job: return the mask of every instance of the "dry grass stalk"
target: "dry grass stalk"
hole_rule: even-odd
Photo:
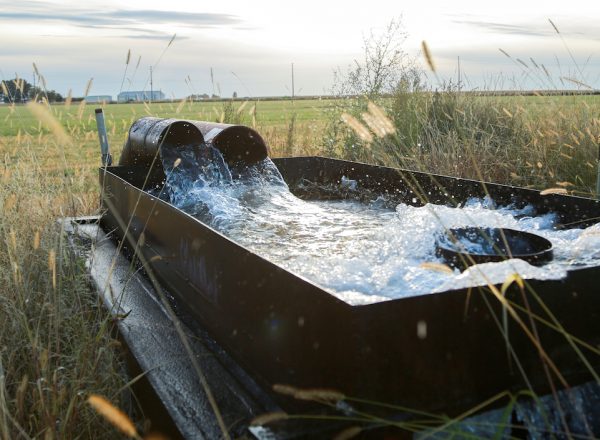
[[[185,105],[187,101],[187,98],[183,98],[179,103],[175,111],[176,114],[180,114]]]
[[[370,129],[377,137],[382,138],[386,136],[386,132],[379,122],[372,114],[368,113],[362,113],[362,118],[366,123]]]
[[[61,144],[67,146],[71,146],[71,139],[60,122],[52,115],[48,107],[32,102],[28,102],[27,107],[32,114],[48,128]]]
[[[369,101],[368,106],[369,111],[382,127],[386,135],[391,135],[396,132],[396,128],[393,123],[382,108],[371,101]]]
[[[72,101],[72,89],[69,89],[65,100],[65,104],[64,105],[67,110],[70,108]]]
[[[560,194],[568,194],[568,192],[565,188],[561,188],[557,187],[558,188],[550,188],[540,191],[540,195]]]
[[[282,384],[274,384],[272,387],[273,391],[280,394],[289,396],[294,397],[299,390],[299,389],[290,385]]]
[[[288,414],[284,412],[273,412],[269,413],[266,413],[256,417],[250,421],[250,426],[260,426],[268,424],[274,422],[287,419],[289,418]]]
[[[345,399],[346,397],[344,394],[336,390],[323,388],[311,388],[303,389],[294,387],[294,386],[282,384],[274,384],[272,390],[280,394],[289,396],[299,400],[326,402],[332,402],[334,403]]]
[[[312,389],[301,389],[296,392],[294,397],[299,400],[315,401],[324,402],[330,402],[335,403],[345,399],[345,395],[338,391],[330,389],[318,388]]]
[[[422,47],[423,54],[427,63],[427,64],[431,71],[435,73],[436,72],[436,68],[431,53],[425,40],[423,40],[421,45]]]
[[[33,236],[33,249],[36,250],[40,247],[40,231],[35,231],[35,233]]]
[[[90,406],[110,423],[128,437],[133,438],[139,438],[136,427],[126,414],[116,407],[103,396],[93,394],[88,397],[87,401]]]
[[[359,435],[362,431],[362,428],[358,426],[352,426],[350,427],[345,429],[340,432],[333,437],[333,440],[348,440],[354,438]]]
[[[48,260],[48,266],[51,273],[52,285],[53,289],[56,290],[57,281],[56,272],[56,254],[54,249],[53,249],[49,251]]]
[[[448,266],[444,264],[440,263],[430,262],[424,262],[419,266],[422,268],[439,272],[443,273],[452,274],[454,273],[452,269]]]
[[[357,135],[360,139],[369,144],[373,141],[373,137],[369,130],[353,116],[347,113],[343,113],[341,116],[342,121],[350,127]]]

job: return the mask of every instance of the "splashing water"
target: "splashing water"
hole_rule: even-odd
[[[558,279],[565,277],[569,268],[600,264],[600,223],[585,229],[555,230],[555,215],[533,216],[532,206],[521,209],[495,208],[491,199],[472,199],[460,208],[429,204],[418,208],[401,203],[393,210],[384,208],[377,201],[367,204],[351,201],[303,201],[291,193],[273,162],[268,158],[255,165],[228,168],[218,150],[204,146],[199,151],[189,152],[178,151],[169,157],[161,156],[167,176],[165,192],[171,203],[261,256],[323,287],[341,299],[354,305],[481,285],[503,283],[512,273],[519,273],[523,278]],[[457,269],[448,273],[421,266],[425,262],[443,263],[435,255],[435,237],[446,229],[467,226],[511,228],[538,234],[553,242],[555,260],[540,268],[518,259],[476,265],[462,272]]]

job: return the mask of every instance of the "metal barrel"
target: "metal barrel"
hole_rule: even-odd
[[[188,146],[196,146],[204,143],[208,143],[220,150],[227,163],[243,163],[250,164],[258,162],[268,157],[268,149],[265,142],[258,132],[246,126],[214,123],[201,121],[192,121],[173,119],[164,119],[152,117],[145,117],[134,122],[129,131],[128,139],[124,147],[120,158],[119,165],[143,165],[150,168],[154,164],[160,167],[159,148],[177,149]]]
[[[228,164],[241,162],[248,164],[256,163],[268,157],[269,153],[268,147],[263,139],[257,131],[247,126],[197,121],[190,121],[201,131],[206,142],[219,149],[225,160]]]
[[[148,167],[155,165],[160,166],[159,148],[163,148],[176,149],[188,146],[196,146],[204,143],[204,139],[200,130],[189,121],[174,119],[164,119],[152,117],[145,117],[134,122],[129,131],[128,139],[124,147],[119,161],[119,165],[140,165]]]

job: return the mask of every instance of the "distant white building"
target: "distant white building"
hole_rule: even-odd
[[[112,101],[112,96],[110,95],[89,95],[84,98],[87,104],[88,103],[108,103]]]
[[[165,94],[161,90],[157,91],[128,91],[119,93],[117,98],[118,102],[131,102],[154,101],[160,101],[165,99]]]

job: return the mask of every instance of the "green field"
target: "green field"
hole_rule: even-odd
[[[233,101],[138,103],[104,105],[107,129],[113,153],[117,157],[132,121],[145,116],[191,119],[244,124],[256,128],[266,140],[274,156],[285,155],[322,154],[391,165],[422,169],[431,172],[477,178],[480,174],[486,180],[523,185],[548,186],[554,181],[567,181],[584,193],[592,192],[594,185],[593,171],[600,126],[600,96],[478,96],[474,94],[442,93],[421,93],[414,96],[383,97],[378,102],[388,113],[397,130],[396,135],[374,147],[387,151],[384,157],[355,139],[349,139],[350,128],[340,123],[341,112],[348,112],[360,118],[361,112],[366,110],[365,99],[325,99]],[[17,147],[24,140],[30,138],[40,145],[36,148],[30,145],[26,152],[35,152],[35,156],[45,168],[53,165],[48,148],[42,145],[50,130],[24,106],[2,105],[0,109],[0,150],[6,160],[22,157],[25,151]],[[95,103],[52,104],[50,111],[64,128],[77,148],[66,149],[61,153],[69,158],[68,166],[97,165],[97,139],[94,113]],[[471,162],[482,164],[479,171],[456,164],[466,151],[473,155]],[[557,162],[572,159],[568,171],[557,168]],[[522,167],[539,168],[532,172]]]
[[[223,101],[195,102],[182,101],[178,102],[110,104],[86,104],[74,103],[70,105],[60,104],[52,104],[52,112],[66,128],[85,131],[95,129],[94,109],[100,107],[104,109],[108,131],[121,138],[131,123],[136,119],[147,116],[212,121],[218,122],[225,118],[228,111],[232,113],[244,123],[252,125],[254,115],[257,126],[269,127],[287,125],[294,114],[298,123],[322,123],[326,112],[333,108],[334,101],[326,99],[312,99],[308,100]],[[33,134],[38,134],[40,130],[40,122],[22,105],[2,105],[0,109],[0,136],[16,136],[19,132]]]

